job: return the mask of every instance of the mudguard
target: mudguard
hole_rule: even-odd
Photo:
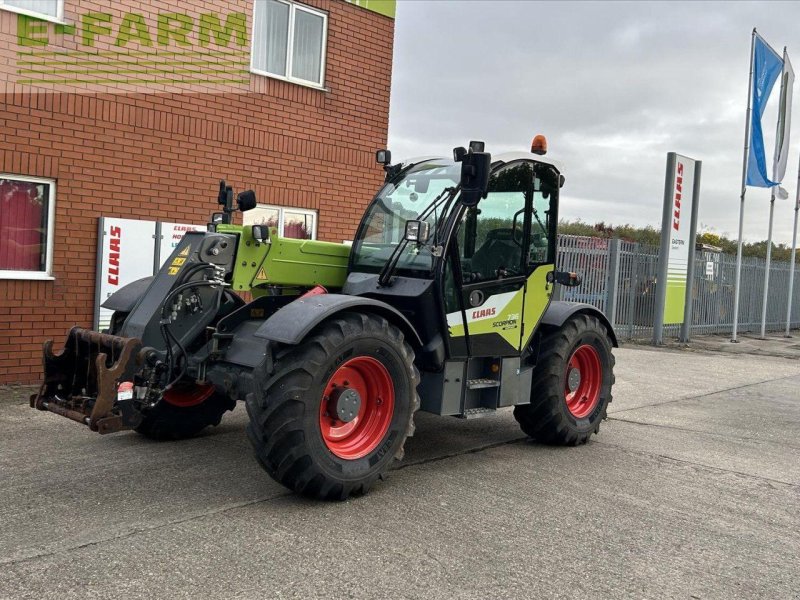
[[[541,324],[550,326],[559,327],[563,325],[571,316],[581,313],[596,316],[606,328],[611,339],[613,347],[618,347],[618,341],[612,325],[603,312],[590,304],[564,301],[552,301],[542,318]]]
[[[101,306],[109,310],[120,312],[130,312],[138,301],[144,295],[154,278],[152,275],[135,281],[124,286],[115,292],[104,301]]]
[[[286,344],[298,344],[309,334],[312,329],[326,319],[342,311],[368,312],[381,315],[399,327],[412,345],[417,347],[421,345],[420,337],[406,317],[395,308],[383,302],[369,298],[339,294],[322,294],[296,300],[275,312],[253,333],[255,337]]]

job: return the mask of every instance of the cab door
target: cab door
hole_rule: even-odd
[[[475,206],[464,210],[455,239],[455,244],[451,244],[445,280],[445,299],[451,347],[456,348],[462,345],[469,356],[512,356],[519,353],[524,303],[527,228],[533,189],[533,170],[527,161],[503,167],[491,176],[488,195]]]
[[[556,244],[557,190],[544,189],[532,161],[521,161],[502,166],[491,176],[488,195],[474,207],[465,209],[455,239],[455,244],[451,244],[445,279],[445,301],[451,349],[462,349],[468,356],[515,356],[527,345],[535,328],[549,305],[552,294],[552,284],[547,281],[547,276],[553,269]]]

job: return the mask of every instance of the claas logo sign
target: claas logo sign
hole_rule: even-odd
[[[108,283],[115,286],[119,285],[120,264],[121,238],[122,229],[118,226],[112,226],[109,231],[109,256],[107,278]]]
[[[681,208],[682,188],[683,182],[684,164],[678,161],[677,166],[676,179],[674,200],[673,213],[673,229],[678,232],[680,228],[680,216]]]

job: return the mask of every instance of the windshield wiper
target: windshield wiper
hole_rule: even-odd
[[[381,270],[378,277],[378,284],[383,287],[389,285],[402,253],[408,245],[408,241],[405,237],[405,231],[404,236],[390,256],[386,263]],[[452,199],[457,192],[459,188],[457,186],[445,188],[440,195],[433,199],[431,203],[417,216],[417,220],[423,221],[446,199]]]
[[[454,186],[445,188],[440,195],[433,199],[429,205],[417,216],[417,220],[424,220],[445,200],[448,195],[454,194],[457,190],[459,186]]]

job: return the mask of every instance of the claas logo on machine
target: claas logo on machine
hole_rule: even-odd
[[[188,246],[182,250],[177,257],[175,257],[170,265],[168,270],[168,274],[173,276],[177,274],[180,270],[180,268],[184,265],[191,250],[191,246]]]

